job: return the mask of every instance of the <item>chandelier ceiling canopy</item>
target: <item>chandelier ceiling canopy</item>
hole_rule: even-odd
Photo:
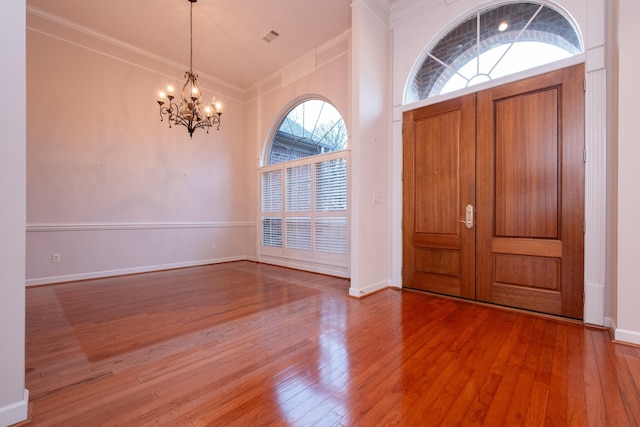
[[[172,124],[185,126],[191,138],[196,129],[201,128],[206,129],[207,133],[211,127],[215,126],[219,130],[221,122],[221,117],[222,113],[220,101],[214,98],[210,104],[206,105],[202,104],[202,97],[200,89],[197,83],[198,76],[193,71],[193,4],[198,0],[188,0],[190,3],[190,55],[189,70],[185,72],[185,76],[186,80],[182,88],[179,106],[175,100],[174,87],[170,85],[160,92],[157,99],[160,109],[160,117],[162,122],[166,115],[170,128]]]

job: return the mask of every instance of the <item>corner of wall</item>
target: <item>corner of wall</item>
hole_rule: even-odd
[[[26,0],[8,2],[3,5],[3,12],[0,16],[0,38],[11,41],[0,46],[4,63],[11,64],[11,79],[8,72],[3,72],[4,79],[0,79],[0,91],[13,103],[0,106],[0,115],[11,123],[0,131],[2,142],[0,146],[0,198],[4,207],[0,210],[0,301],[0,341],[2,348],[0,352],[0,425],[9,425],[26,419],[28,403],[28,392],[25,388],[25,240],[26,206],[26,20]]]

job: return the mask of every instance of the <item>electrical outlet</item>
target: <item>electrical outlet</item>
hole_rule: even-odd
[[[51,257],[51,262],[54,263],[60,263],[61,261],[61,255],[58,253],[53,253]]]
[[[211,248],[214,249],[217,247],[216,242],[212,242],[211,244]]]

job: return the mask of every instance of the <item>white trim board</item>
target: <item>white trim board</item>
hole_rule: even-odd
[[[158,265],[153,265],[111,270],[73,274],[61,276],[54,276],[31,279],[26,280],[26,286],[36,286],[83,280],[103,278],[126,275],[190,267],[207,265],[237,261],[258,261],[251,257],[240,256],[238,257],[233,257],[209,259]]]
[[[0,426],[8,426],[27,420],[28,416],[28,412],[29,390],[24,389],[23,398],[21,401],[18,401],[0,408]]]
[[[640,332],[632,331],[618,328],[614,328],[614,338],[616,341],[633,344],[640,345]]]
[[[128,223],[29,223],[26,227],[26,232],[47,232],[70,231],[85,231],[108,230],[135,230],[166,229],[221,228],[244,227],[256,227],[256,222],[168,222]]]
[[[368,295],[390,287],[390,283],[387,279],[383,281],[379,282],[364,288],[358,288],[350,287],[349,292],[350,297],[358,298],[362,298]]]

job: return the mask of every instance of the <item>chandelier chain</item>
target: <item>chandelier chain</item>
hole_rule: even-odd
[[[194,2],[190,1],[190,72],[192,72],[192,67],[193,47],[193,16],[192,18],[193,3]]]

